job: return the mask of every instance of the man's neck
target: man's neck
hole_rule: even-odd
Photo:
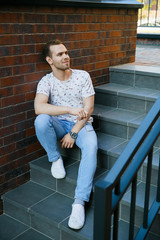
[[[71,69],[62,70],[58,70],[52,69],[53,73],[53,74],[58,80],[63,81],[67,81],[70,77],[72,73]]]

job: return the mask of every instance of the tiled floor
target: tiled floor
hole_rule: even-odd
[[[0,218],[0,239],[3,240],[48,240],[51,239],[42,234],[30,228],[24,224],[6,215],[1,215]]]
[[[134,63],[131,64],[140,65],[156,67],[160,67],[160,46],[152,45],[137,45],[136,52],[136,58]]]

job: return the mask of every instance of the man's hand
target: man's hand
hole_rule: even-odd
[[[72,148],[75,142],[75,139],[72,138],[69,133],[67,134],[62,138],[60,142],[61,142],[62,149],[63,148]]]
[[[88,117],[88,112],[86,111],[82,108],[70,108],[69,114],[70,113],[72,115],[77,115],[78,116],[78,120],[81,120]]]

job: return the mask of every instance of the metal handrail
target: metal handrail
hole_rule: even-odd
[[[111,221],[112,215],[114,216],[113,225],[113,238],[114,240],[118,239],[118,231],[119,209],[120,201],[128,188],[132,183],[131,205],[130,214],[129,240],[134,239],[134,231],[135,209],[137,173],[148,155],[148,158],[145,198],[144,213],[143,223],[140,229],[135,238],[136,240],[140,239],[140,240],[144,239],[148,232],[160,208],[160,168],[159,170],[159,174],[157,186],[157,196],[152,206],[149,211],[149,197],[151,176],[153,147],[155,142],[160,134],[160,96],[150,110],[122,153],[104,179],[96,183],[95,187],[94,230],[94,240],[109,240],[111,237]]]
[[[160,27],[160,0],[137,0],[140,2],[145,5],[144,6],[142,9],[139,9],[138,24],[139,27],[145,26],[150,27]]]

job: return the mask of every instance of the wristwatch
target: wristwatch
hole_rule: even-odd
[[[77,139],[78,134],[74,132],[70,131],[70,135],[73,139]]]

